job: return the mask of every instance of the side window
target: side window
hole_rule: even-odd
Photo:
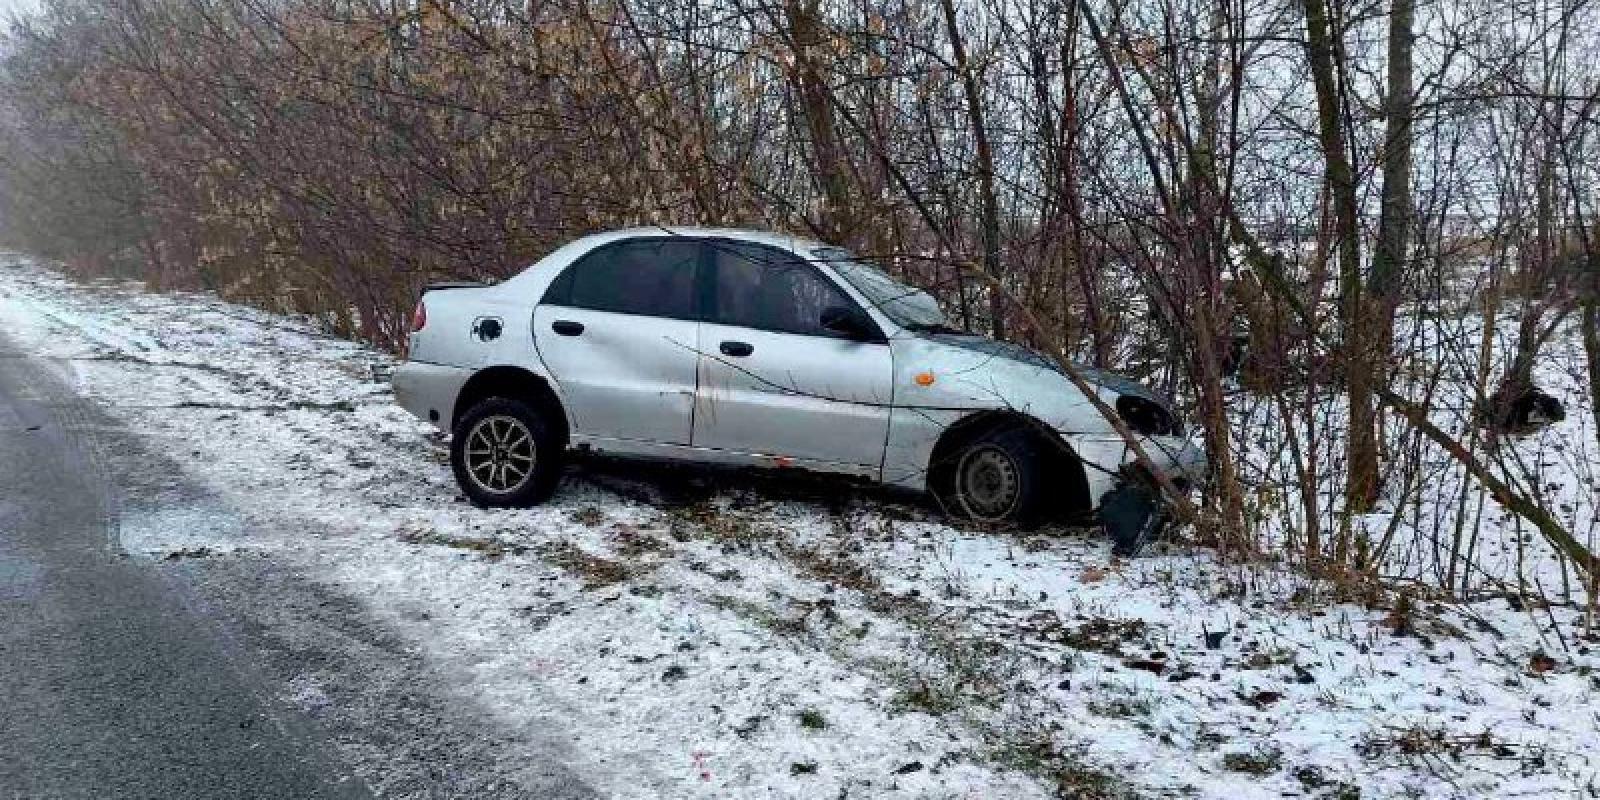
[[[551,285],[541,302],[596,310],[661,317],[695,318],[695,277],[699,254],[699,244],[691,240],[651,239],[608,245],[585,256],[570,266]]]
[[[714,264],[716,316],[718,323],[782,332],[822,336],[835,336],[820,325],[822,312],[829,307],[856,307],[854,302],[814,267],[793,255],[765,246],[723,242],[708,242]]]

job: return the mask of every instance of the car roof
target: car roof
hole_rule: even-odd
[[[750,229],[665,225],[635,227],[594,234],[582,238],[578,241],[590,245],[584,250],[609,242],[637,238],[676,236],[725,239],[763,244],[808,255],[811,249],[829,246],[813,238],[784,233]]]
[[[496,291],[503,293],[541,292],[566,265],[599,247],[615,242],[642,238],[679,236],[730,240],[762,244],[797,253],[809,259],[814,257],[812,249],[829,246],[812,238],[776,232],[747,229],[683,226],[656,225],[635,227],[591,234],[569,242],[519,273],[496,285]]]

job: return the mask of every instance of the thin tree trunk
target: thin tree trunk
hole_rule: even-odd
[[[792,39],[796,62],[792,70],[791,81],[797,91],[810,138],[817,179],[823,195],[823,207],[819,226],[824,237],[835,243],[852,244],[858,223],[852,200],[850,167],[835,124],[834,104],[818,61],[823,42],[822,20],[818,0],[786,0],[783,9]]]
[[[961,76],[970,127],[973,135],[977,165],[981,210],[980,221],[984,272],[998,283],[1002,281],[1000,257],[1000,217],[995,185],[994,159],[982,104],[982,93],[975,70],[968,59],[963,36],[959,29],[954,0],[942,0],[941,4],[957,70]],[[1003,294],[989,290],[991,334],[997,339],[1005,336],[1004,314],[1006,310]]]
[[[1382,157],[1383,178],[1378,238],[1366,296],[1361,303],[1362,318],[1359,324],[1359,363],[1350,364],[1349,398],[1352,411],[1352,433],[1366,437],[1359,458],[1351,457],[1352,472],[1362,469],[1355,492],[1372,500],[1376,493],[1379,423],[1372,394],[1373,385],[1387,385],[1394,333],[1394,319],[1399,290],[1408,270],[1414,200],[1412,189],[1414,104],[1413,97],[1413,57],[1415,0],[1392,0],[1388,36],[1387,94],[1385,100],[1386,129]],[[1356,409],[1368,419],[1356,420]]]
[[[1335,40],[1328,7],[1324,0],[1304,0],[1307,31],[1307,51],[1318,108],[1319,138],[1324,157],[1325,177],[1331,191],[1340,284],[1345,377],[1351,400],[1366,399],[1363,404],[1350,407],[1346,453],[1347,457],[1346,514],[1368,511],[1375,499],[1377,468],[1371,376],[1363,374],[1362,295],[1356,184],[1342,122],[1345,99],[1339,81],[1338,54],[1344,50]],[[1336,563],[1344,563],[1349,553],[1348,525],[1342,527],[1333,555]]]
[[[1105,323],[1098,271],[1089,259],[1084,235],[1083,192],[1079,171],[1080,136],[1082,124],[1079,118],[1078,105],[1081,85],[1074,74],[1075,63],[1073,57],[1081,18],[1074,4],[1064,40],[1060,46],[1062,74],[1063,108],[1061,158],[1059,162],[1061,185],[1070,227],[1069,248],[1072,270],[1077,279],[1083,299],[1085,323],[1089,330],[1091,342],[1091,364],[1102,369],[1110,365],[1113,336]]]
[[[1212,45],[1209,62],[1195,88],[1199,132],[1198,141],[1182,142],[1191,172],[1181,186],[1188,213],[1190,271],[1188,281],[1194,296],[1189,304],[1194,348],[1189,354],[1205,429],[1204,436],[1216,476],[1214,488],[1221,513],[1219,533],[1247,553],[1255,552],[1258,542],[1238,539],[1245,534],[1243,496],[1233,452],[1222,361],[1230,341],[1230,308],[1221,292],[1221,262],[1225,260],[1226,244],[1221,207],[1229,201],[1221,195],[1217,157],[1222,127],[1219,118],[1221,107],[1220,79],[1224,61],[1220,43]],[[1226,28],[1221,4],[1212,4],[1212,31],[1219,33]]]
[[[1600,420],[1600,291],[1592,287],[1583,301],[1581,326],[1588,370],[1591,406],[1595,420]],[[1600,444],[1600,424],[1595,429],[1597,444]],[[1591,269],[1600,273],[1600,264],[1591,263]],[[1596,275],[1595,282],[1600,284],[1600,275]]]

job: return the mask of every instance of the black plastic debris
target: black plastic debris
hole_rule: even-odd
[[[1157,539],[1169,520],[1169,512],[1160,499],[1159,492],[1145,480],[1135,478],[1127,480],[1106,494],[1102,499],[1099,515],[1102,528],[1113,542],[1113,555],[1120,557],[1133,557],[1147,544]]]
[[[1561,400],[1534,386],[1527,386],[1519,390],[1504,386],[1489,399],[1480,414],[1482,424],[1496,431],[1508,433],[1528,432],[1565,419],[1565,408]]]

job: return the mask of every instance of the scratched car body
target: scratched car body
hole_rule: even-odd
[[[952,514],[984,522],[1032,525],[1054,513],[1092,510],[1127,480],[1135,457],[1127,441],[1057,366],[1032,350],[950,329],[934,300],[834,246],[785,235],[744,230],[649,228],[597,234],[568,243],[514,277],[495,285],[447,284],[429,288],[418,303],[405,362],[394,375],[395,394],[405,408],[452,434],[452,467],[463,491],[480,506],[532,505],[550,496],[570,450],[730,466],[809,470],[929,492]],[[1204,452],[1187,438],[1167,401],[1134,382],[1087,369],[1079,372],[1140,441],[1155,466],[1191,484],[1205,469]]]

